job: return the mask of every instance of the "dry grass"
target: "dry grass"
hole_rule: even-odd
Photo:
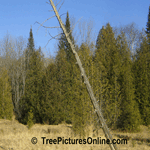
[[[85,145],[78,144],[74,145],[60,144],[43,144],[43,141],[41,137],[45,137],[48,139],[54,139],[58,137],[64,137],[64,139],[69,138],[69,137],[75,139],[79,138],[78,136],[74,137],[74,135],[70,125],[65,124],[55,125],[47,125],[35,124],[29,131],[27,127],[27,126],[21,124],[14,120],[12,121],[0,119],[0,150],[67,150],[104,150],[110,150],[109,146],[106,144],[83,144]],[[129,139],[127,144],[118,144],[117,146],[119,150],[150,150],[150,127],[141,126],[141,132],[139,133],[123,133],[115,131],[110,132],[113,134],[113,138],[117,139],[117,138],[121,139],[124,137]],[[98,136],[94,133],[92,131],[92,127],[90,127],[89,130],[89,137],[95,138],[100,137],[102,138],[100,139],[105,139],[104,135],[101,129],[99,130],[98,135]],[[36,137],[38,140],[37,144],[32,144],[31,141],[32,137]]]

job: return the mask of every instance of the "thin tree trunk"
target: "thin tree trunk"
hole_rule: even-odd
[[[61,28],[62,28],[67,40],[71,47],[73,54],[74,54],[77,61],[77,63],[80,69],[81,73],[81,75],[84,79],[84,83],[85,83],[89,94],[94,106],[96,112],[102,125],[102,128],[104,132],[107,139],[111,140],[109,143],[109,145],[111,149],[112,150],[117,150],[117,148],[115,144],[111,144],[112,141],[113,140],[108,128],[105,122],[102,114],[97,102],[92,89],[87,77],[85,73],[84,68],[83,68],[79,57],[75,49],[75,47],[71,41],[64,25],[62,22],[62,21],[54,4],[52,0],[49,0],[54,11],[59,22]]]

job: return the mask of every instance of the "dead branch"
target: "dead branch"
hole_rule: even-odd
[[[81,19],[82,17],[79,19],[78,20],[74,26],[73,26],[71,30],[68,34],[69,37],[70,34],[70,32],[71,34],[76,25]]]
[[[58,10],[58,13],[64,3],[64,0]]]
[[[44,22],[41,24],[39,22],[36,21],[35,23],[37,23],[40,24],[40,25],[37,31],[39,30],[39,29],[42,26],[46,28],[58,28],[58,27],[46,27],[46,26],[43,26],[44,23],[51,19],[51,18],[56,17],[56,15],[53,16],[52,17],[50,17],[44,21]],[[60,28],[60,27],[59,28]]]
[[[61,1],[61,0],[56,4],[56,8],[58,5]]]
[[[51,40],[54,39],[59,40],[59,39],[55,37],[62,35],[60,34],[59,34],[53,37],[48,31],[49,34],[52,38],[48,40],[47,45],[46,43],[45,48]]]
[[[82,75],[84,79],[84,83],[85,83],[89,94],[95,109],[96,109],[96,112],[102,125],[103,130],[107,139],[112,141],[113,140],[111,135],[107,126],[107,124],[106,124],[101,111],[99,107],[95,97],[92,89],[88,79],[85,73],[85,71],[83,67],[82,68],[82,64],[78,55],[75,49],[75,47],[73,43],[71,41],[64,25],[62,22],[62,21],[54,4],[52,0],[49,0],[54,11],[58,21],[59,21],[60,26],[62,29],[65,35],[67,40],[71,47],[72,51],[75,56],[76,59],[81,72],[81,76]],[[112,143],[112,145],[109,140],[109,145],[111,149],[112,150],[117,150],[117,149],[116,145]]]

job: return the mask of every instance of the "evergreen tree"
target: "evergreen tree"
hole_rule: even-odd
[[[34,118],[33,113],[31,108],[30,111],[28,113],[28,122],[27,120],[28,129],[29,129],[34,125],[33,120],[33,116]]]
[[[130,53],[131,53],[127,44],[127,41],[123,32],[117,38],[117,47],[120,53],[121,63],[120,72],[119,81],[121,92],[122,98],[120,106],[121,112],[121,113],[118,119],[118,124],[117,122],[118,127],[124,130],[135,131],[137,131],[141,122],[140,116],[139,109],[137,102],[135,100],[135,94],[134,77],[132,71],[132,64],[131,57]]]
[[[58,47],[59,50],[56,59],[56,64],[58,71],[58,81],[61,86],[61,93],[64,97],[62,101],[63,101],[64,105],[63,105],[65,113],[64,118],[65,116],[65,121],[68,121],[66,122],[71,123],[72,113],[72,109],[71,107],[74,102],[75,98],[75,95],[73,91],[74,89],[75,83],[75,79],[76,73],[74,72],[75,60],[75,59],[72,52],[70,45],[67,41],[66,37],[65,36],[63,32],[59,42]],[[70,38],[74,44],[74,38],[73,40],[72,32],[70,28],[69,14],[67,11],[67,15],[65,25],[66,29],[69,34]],[[63,61],[64,63],[60,62]]]
[[[63,110],[62,114],[63,116],[62,121],[66,121],[71,122],[71,118],[70,114],[71,115],[70,111],[71,107],[70,109],[71,106],[67,104],[70,104],[70,97],[72,90],[71,92],[69,82],[70,78],[70,74],[68,72],[69,64],[66,59],[66,54],[64,50],[62,49],[61,48],[58,52],[55,60],[57,68],[57,73],[56,75],[59,86],[60,86],[59,91],[59,92],[61,96],[61,102]]]
[[[38,48],[37,52],[38,50],[41,57],[41,61],[45,62],[43,61],[45,61],[43,51],[42,53],[41,46],[39,46],[39,50]],[[44,68],[43,68],[44,70],[46,69]]]
[[[66,58],[68,62],[72,62],[73,59],[75,62],[75,59],[72,52],[70,45],[67,40],[64,33],[62,33],[60,40],[58,45],[59,49],[64,49],[64,50],[66,53]],[[72,35],[71,26],[69,18],[69,13],[67,12],[66,22],[65,23],[65,27],[68,34],[69,32],[69,37],[71,40],[74,45],[75,43],[74,39]]]
[[[149,5],[149,10],[148,19],[147,26],[146,30],[147,30],[146,32],[147,34],[149,46],[150,44],[150,7]]]
[[[107,27],[102,27],[97,38],[96,46],[95,59],[94,57],[95,65],[97,71],[95,75],[97,76],[95,82],[95,91],[94,89],[97,98],[100,102],[100,108],[101,108],[105,118],[107,119],[107,124],[112,127],[116,126],[117,119],[119,116],[120,110],[119,105],[121,100],[120,87],[118,80],[119,79],[120,69],[120,60],[119,53],[116,47],[116,41],[114,37],[114,32],[113,34],[112,28],[109,23],[105,26]]]
[[[150,92],[149,94],[150,86],[150,56],[148,40],[145,36],[138,51],[137,52],[136,56],[136,60],[134,64],[135,83],[136,91],[136,98],[139,104],[140,111],[144,126],[145,125],[149,125],[150,123]]]
[[[75,67],[76,77],[76,81],[74,91],[76,95],[76,99],[74,104],[73,107],[73,122],[72,120],[73,128],[74,132],[79,135],[85,137],[83,136],[88,135],[88,128],[91,123],[92,119],[91,115],[92,107],[93,107],[91,101],[86,87],[80,73],[79,68]],[[80,56],[80,58],[86,73],[89,78],[91,74],[91,66],[92,60],[90,56],[90,50],[86,43],[85,45],[84,43],[83,43],[80,48],[78,52],[78,53]]]
[[[40,112],[42,111],[41,104],[41,99],[42,95],[41,91],[42,91],[41,87],[43,75],[44,74],[43,69],[43,65],[44,67],[42,60],[41,62],[41,57],[39,53],[39,51],[35,51],[37,52],[33,52],[31,57],[30,58],[29,62],[30,70],[28,70],[26,76],[25,93],[21,100],[20,105],[21,106],[23,111],[22,112],[22,121],[23,123],[27,123],[28,122],[28,118],[31,118],[29,117],[28,116],[28,112],[31,110],[34,116],[33,121],[33,123],[37,122],[38,123],[42,123],[42,120]]]
[[[0,119],[12,119],[13,113],[13,108],[11,93],[11,88],[8,75],[7,71],[5,67],[0,67]]]
[[[23,85],[21,85],[23,89],[23,93],[21,94],[24,94],[19,96],[21,96],[19,101],[20,105],[22,102],[23,104],[22,99],[25,95],[25,89],[27,77],[27,72],[29,72],[30,68],[31,68],[29,64],[30,63],[30,59],[33,53],[35,53],[34,41],[33,37],[32,28],[31,26],[28,40],[27,47],[24,51],[24,61],[20,60],[23,62],[21,62],[22,64],[21,63],[22,67],[22,78],[23,80],[21,84]],[[20,107],[19,110],[20,108],[20,113],[25,115],[23,112],[25,110],[21,110],[23,109],[23,106],[18,106]],[[28,118],[26,114],[26,119],[25,119],[26,121],[25,122],[27,123],[27,118]],[[19,117],[18,119],[21,121],[23,119]],[[23,115],[22,117],[24,118]]]
[[[42,92],[41,104],[42,109],[40,114],[41,114],[43,119],[43,123],[52,124],[56,124],[61,123],[62,120],[63,122],[63,113],[62,104],[61,100],[62,100],[59,89],[60,87],[60,86],[57,80],[57,69],[55,64],[54,63],[50,63],[52,64],[49,64],[46,70],[46,72],[44,76],[43,75]]]
[[[30,68],[29,64],[29,60],[33,52],[35,52],[34,42],[32,30],[32,26],[30,29],[30,30],[28,42],[26,51],[25,52],[25,60],[26,66],[26,70]]]

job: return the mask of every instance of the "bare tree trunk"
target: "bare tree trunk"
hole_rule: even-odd
[[[83,68],[79,57],[75,49],[75,47],[71,41],[64,25],[62,22],[62,21],[54,4],[52,0],[49,0],[52,7],[54,11],[59,22],[61,28],[62,28],[67,40],[71,47],[73,54],[74,54],[77,61],[77,63],[79,67],[81,72],[81,76],[82,76],[84,80],[84,84],[85,83],[89,94],[93,104],[96,112],[102,125],[102,128],[104,132],[107,139],[111,140],[109,143],[109,145],[111,149],[112,150],[117,150],[117,148],[115,144],[111,144],[112,141],[113,140],[108,128],[106,124],[100,109],[97,102],[92,89],[87,77],[85,73],[84,68]]]

